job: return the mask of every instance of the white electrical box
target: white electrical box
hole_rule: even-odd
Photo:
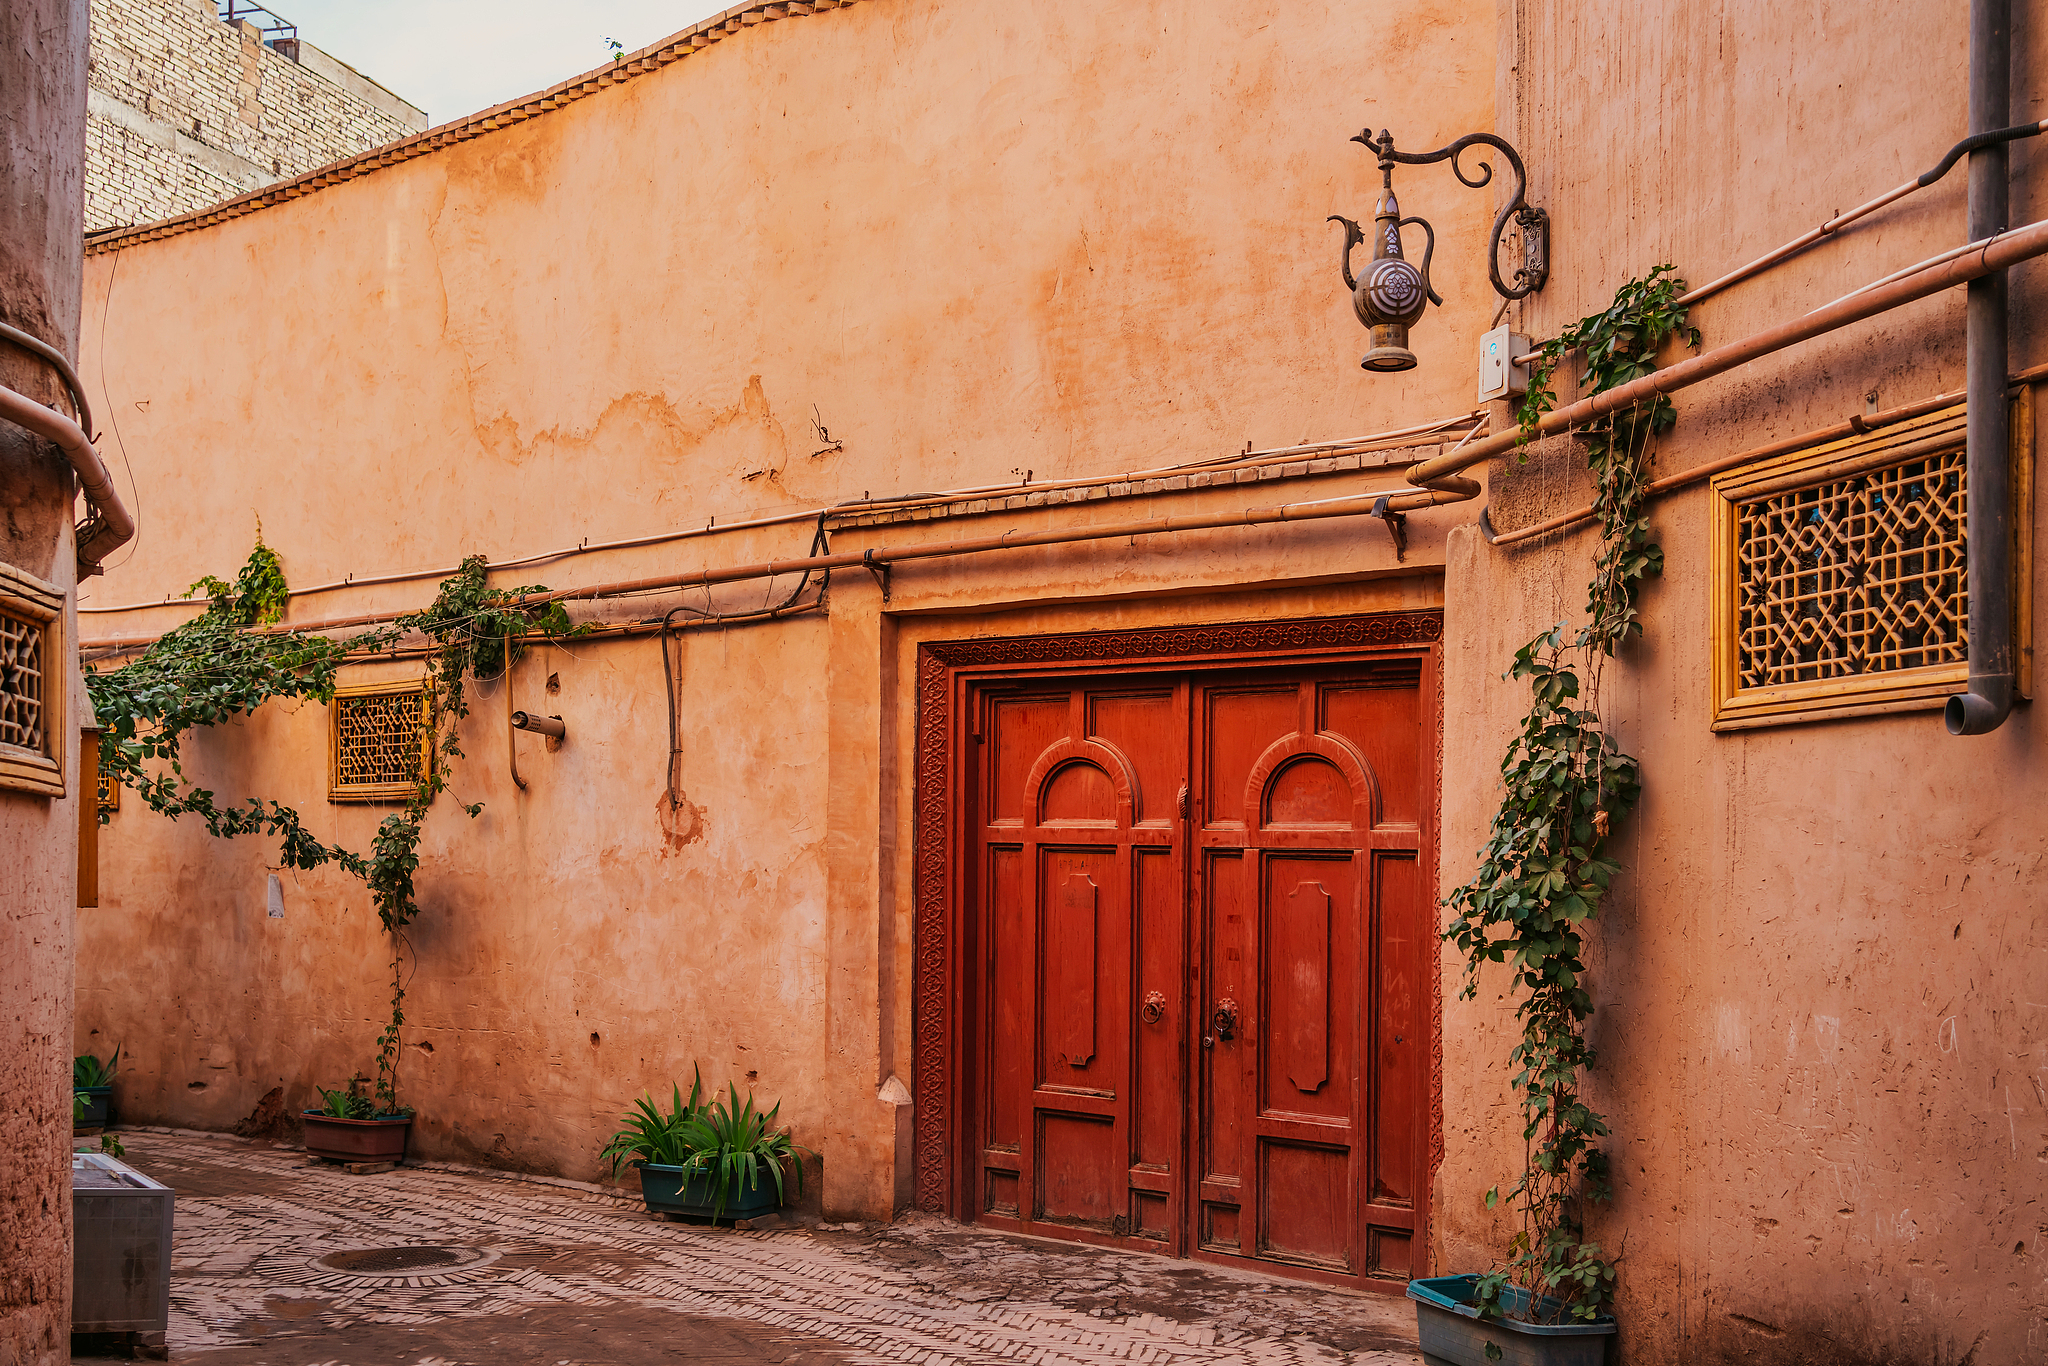
[[[1481,401],[1502,399],[1526,393],[1528,366],[1513,363],[1531,351],[1529,338],[1502,326],[1482,335],[1477,398]]]

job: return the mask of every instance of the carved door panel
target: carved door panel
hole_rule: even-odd
[[[969,866],[962,870],[977,952],[968,973],[971,1217],[1021,1231],[1265,1265],[1352,1284],[1394,1284],[1410,1275],[1425,1171],[1428,1007],[1434,961],[1432,904],[1420,862],[1427,776],[1420,661],[1411,656],[1335,668],[993,684],[973,696]]]
[[[1196,688],[1196,900],[1203,1026],[1197,1078],[1195,1248],[1208,1256],[1287,1264],[1340,1280],[1405,1279],[1411,1271],[1424,1125],[1429,908],[1420,871],[1420,686],[1410,671],[1221,682]]]
[[[1177,1247],[1183,1106],[1183,852],[1181,806],[1185,799],[1185,688],[1169,681],[1149,686],[1106,684],[985,697],[979,714],[976,828],[985,1031],[980,1042],[979,1211],[987,1222],[1030,1231],[1159,1250]]]

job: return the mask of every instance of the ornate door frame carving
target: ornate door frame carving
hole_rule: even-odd
[[[962,998],[957,853],[961,846],[959,774],[966,724],[961,705],[968,683],[984,678],[1124,667],[1245,667],[1286,663],[1332,663],[1384,653],[1423,653],[1434,753],[1427,770],[1432,787],[1426,806],[1433,814],[1425,842],[1425,868],[1437,869],[1440,843],[1443,735],[1442,612],[1424,611],[1016,637],[925,642],[918,647],[913,848],[913,1117],[914,1205],[924,1210],[964,1219],[963,1200],[960,1065],[970,1028],[957,1005]],[[1428,1177],[1432,1181],[1443,1155],[1441,992],[1431,992]],[[1427,1198],[1418,1213],[1417,1242],[1427,1257]]]

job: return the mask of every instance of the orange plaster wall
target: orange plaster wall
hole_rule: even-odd
[[[2041,1362],[2048,1359],[2042,1230],[2048,1193],[2047,975],[2048,751],[2037,702],[1988,738],[1951,739],[1934,711],[1713,735],[1710,726],[1708,492],[1699,486],[1653,505],[1667,571],[1643,593],[1645,638],[1608,667],[1601,706],[1647,777],[1642,807],[1617,832],[1625,874],[1589,940],[1599,1061],[1586,1096],[1611,1122],[1618,1199],[1592,1223],[1598,1242],[1620,1253],[1624,1362]],[[1524,7],[1503,19],[1503,128],[1523,146],[1558,228],[1561,277],[1520,316],[1538,338],[1603,305],[1614,285],[1665,260],[1699,284],[1927,168],[1966,129],[1964,10],[1929,3],[1854,12],[1676,3],[1659,7]],[[1519,646],[1558,620],[1578,621],[1596,538],[1585,530],[1496,551],[1462,528],[1450,538],[1447,601],[1446,891],[1469,875],[1498,795],[1492,772],[1528,698],[1499,676]],[[1963,385],[1961,290],[1764,360],[1676,396],[1679,424],[1655,449],[1658,475]],[[1452,1272],[1484,1267],[1510,1231],[1482,1208],[1482,1191],[1520,1170],[1520,1122],[1507,1093],[1514,1029],[1501,968],[1484,973],[1477,1001],[1458,1003],[1459,967],[1445,957],[1446,1159],[1437,1179],[1439,1263]],[[1963,170],[1935,187],[1694,312],[1708,346],[1733,342],[1963,240]],[[1522,526],[1588,502],[1584,472],[1560,451],[1493,471],[1497,523]],[[2042,265],[2013,272],[2013,366],[2039,364]],[[2012,119],[2037,118],[2048,32],[2021,13]],[[2014,224],[2048,213],[2040,148],[2014,152]],[[2036,639],[2045,627],[2036,504]]]
[[[94,588],[92,606],[154,600],[241,562],[258,518],[296,584],[493,558],[892,491],[1110,472],[1365,432],[1471,408],[1471,356],[1490,308],[1480,253],[1492,201],[1435,172],[1408,198],[1439,230],[1438,287],[1452,303],[1415,332],[1422,370],[1367,382],[1327,214],[1369,214],[1376,177],[1352,130],[1399,118],[1405,146],[1437,145],[1492,119],[1489,16],[1438,3],[1411,13],[1391,50],[1377,15],[1343,3],[1071,5],[872,0],[843,11],[758,26],[671,67],[506,130],[217,227],[88,258],[87,315],[110,320],[85,367],[107,389],[145,517],[141,546]],[[1405,562],[1377,524],[1338,521],[1048,548],[904,567],[886,607],[865,573],[835,576],[828,615],[689,634],[681,646],[681,816],[661,816],[668,737],[659,651],[648,637],[543,650],[516,671],[519,705],[564,715],[570,738],[555,752],[520,739],[525,794],[509,784],[501,695],[480,688],[452,796],[486,805],[473,824],[447,803],[427,824],[404,1070],[422,1153],[585,1177],[627,1099],[703,1063],[708,1081],[753,1081],[824,1159],[827,1210],[885,1216],[903,1189],[904,1117],[877,1092],[908,1073],[908,786],[899,755],[914,704],[898,623],[931,615],[1007,635],[1024,622],[1233,620],[1296,602],[1238,591],[1273,584],[1341,610],[1434,603],[1450,513],[1415,518]],[[131,1120],[223,1128],[278,1086],[292,1108],[371,1061],[385,950],[360,886],[327,873],[285,878],[285,916],[264,913],[269,847],[166,826],[131,803],[108,827],[101,909],[81,919],[79,1037],[125,1042],[122,1107]],[[257,791],[297,805],[323,837],[365,848],[381,811],[325,803],[325,709],[274,705],[192,743],[189,771],[225,796]],[[1216,489],[838,534],[835,549],[1254,505],[1396,486],[1394,472]],[[508,571],[499,582],[568,585],[804,553],[811,529],[799,524]],[[294,619],[419,605],[432,584],[359,588],[297,601]],[[182,609],[88,615],[88,636],[163,629]],[[708,601],[736,611],[788,590],[791,580],[718,589]],[[702,593],[595,609],[641,616]],[[819,454],[814,413],[844,449]]]

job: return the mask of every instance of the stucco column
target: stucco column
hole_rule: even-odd
[[[835,1112],[821,1128],[825,1178],[824,1206],[826,1217],[888,1219],[897,1204],[899,1158],[908,1173],[907,1106],[900,1108],[881,1095],[891,1071],[897,1022],[883,1013],[894,1008],[894,964],[893,897],[886,893],[893,825],[883,795],[894,790],[884,766],[893,750],[895,698],[888,684],[893,630],[883,614],[880,587],[865,573],[839,570],[830,584],[829,741],[826,850],[829,957],[827,1037],[834,1077]]]
[[[0,1017],[8,1031],[0,1050],[0,1180],[0,1364],[69,1361],[71,1222],[69,1148],[76,883],[76,718],[67,711],[45,718],[63,745],[72,790],[64,799],[0,790],[0,946]],[[87,0],[16,0],[0,9],[0,318],[76,357],[80,302]],[[0,561],[67,590],[65,639],[74,641],[71,469],[50,443],[0,423]],[[0,384],[68,409],[61,386],[46,363],[0,344]],[[75,648],[44,666],[77,677]]]

